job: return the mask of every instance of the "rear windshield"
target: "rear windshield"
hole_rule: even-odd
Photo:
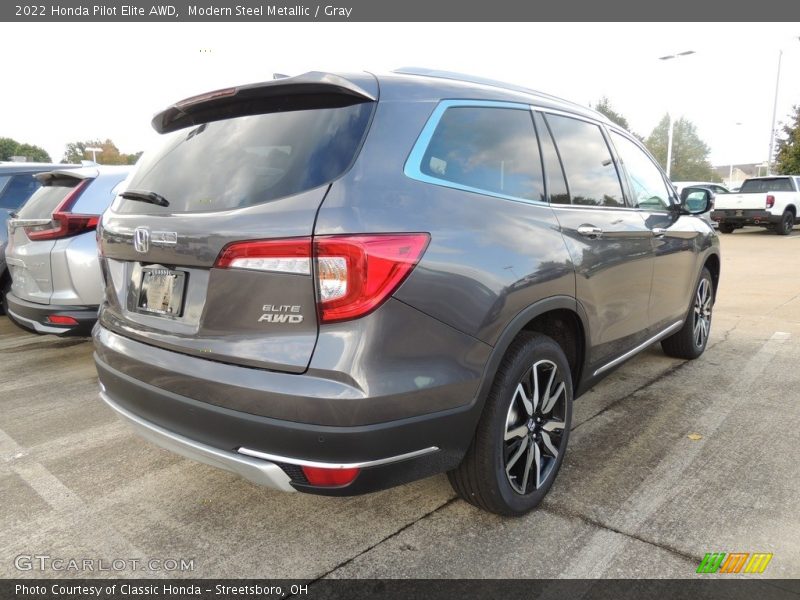
[[[792,185],[790,178],[785,177],[779,178],[755,179],[745,180],[740,189],[740,193],[767,192],[789,192],[794,191]]]
[[[344,173],[353,162],[367,127],[373,104],[363,103],[340,108],[285,112],[241,117],[205,124],[175,133],[159,151],[142,157],[134,175],[127,185],[128,190],[154,192],[164,197],[170,204],[166,207],[129,199],[118,198],[113,210],[122,213],[165,213],[227,210],[255,205],[305,191],[330,182]]]
[[[39,219],[50,218],[53,212],[69,193],[81,180],[72,177],[52,181],[51,183],[38,189],[23,206],[18,212],[18,218],[23,219]]]
[[[39,186],[39,182],[31,173],[8,176],[0,176],[0,208],[14,210],[20,207],[34,192]]]

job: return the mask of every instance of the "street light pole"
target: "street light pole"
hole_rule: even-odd
[[[671,175],[672,152],[674,132],[674,120],[671,111],[668,111],[667,115],[669,120],[668,127],[667,156],[665,168],[665,173],[669,179]],[[658,58],[658,60],[667,61],[685,56],[687,56],[697,53],[692,50],[688,50],[671,55],[666,55]]]
[[[775,138],[775,131],[777,107],[779,94],[779,89],[781,73],[781,67],[783,51],[781,48],[779,52],[775,91],[772,116],[770,140],[769,149],[769,153],[767,161],[767,175],[772,175],[772,166]]]

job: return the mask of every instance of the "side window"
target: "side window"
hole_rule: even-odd
[[[534,119],[540,143],[545,172],[546,179],[550,202],[557,204],[569,204],[570,200],[569,193],[560,160],[559,158],[548,127],[540,113],[536,112],[534,115]]]
[[[0,185],[1,190],[0,193],[0,208],[13,210],[17,209],[39,188],[40,184],[38,180],[30,174],[21,174],[12,176],[5,186]]]
[[[549,125],[561,158],[568,183],[573,204],[618,207],[624,207],[625,203],[618,174],[609,149],[599,125],[572,118],[546,114],[546,120]]]
[[[448,107],[439,121],[423,156],[419,171],[431,178],[461,189],[483,191],[523,199],[544,201],[544,188],[538,147],[530,111],[518,109],[470,106]]]
[[[653,162],[635,143],[612,130],[611,136],[629,179],[635,207],[648,210],[667,210],[670,205],[670,191],[659,169]]]

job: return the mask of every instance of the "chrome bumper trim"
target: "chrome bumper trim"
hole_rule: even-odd
[[[436,452],[440,449],[434,446],[399,455],[374,460],[350,463],[335,463],[314,461],[278,456],[242,447],[238,449],[239,453],[245,455],[266,460],[295,465],[321,468],[334,469],[364,468],[388,464],[425,455],[431,453]]]
[[[121,419],[129,424],[139,436],[154,444],[193,460],[235,473],[252,482],[270,488],[288,492],[296,491],[290,484],[290,478],[281,468],[273,463],[214,448],[169,431],[141,418],[118,405],[101,388],[100,396],[103,401],[116,412]]]

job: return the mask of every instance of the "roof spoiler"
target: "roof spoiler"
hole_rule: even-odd
[[[57,179],[70,178],[81,180],[89,178],[94,178],[98,174],[96,170],[92,171],[83,170],[82,173],[67,169],[56,170],[35,174],[34,177],[40,181],[43,185],[46,185],[52,181]]]
[[[182,100],[154,116],[151,123],[154,129],[159,133],[173,132],[186,127],[229,118],[274,112],[342,107],[376,100],[376,96],[343,77],[323,72],[309,72],[304,74],[265,82],[217,90]]]

